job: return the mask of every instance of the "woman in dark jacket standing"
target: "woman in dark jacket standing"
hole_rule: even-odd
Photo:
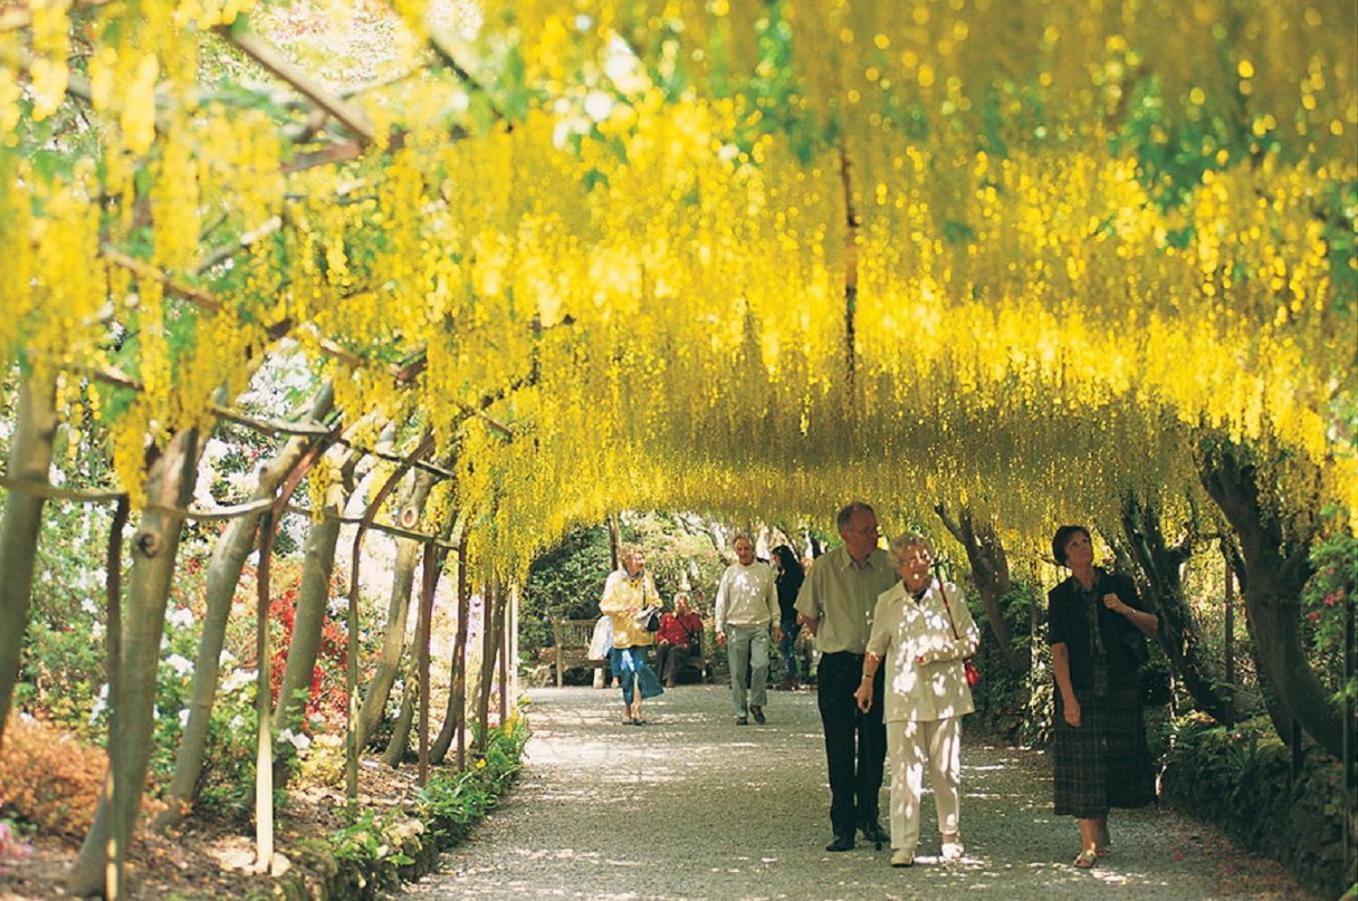
[[[779,602],[782,638],[779,643],[785,666],[785,674],[782,687],[789,690],[796,689],[799,685],[795,645],[800,629],[797,622],[796,599],[805,578],[805,571],[800,561],[788,545],[779,545],[772,551],[777,572],[775,584]]]
[[[1138,670],[1146,655],[1145,637],[1156,634],[1158,618],[1144,609],[1130,578],[1094,567],[1091,535],[1084,526],[1066,525],[1058,529],[1051,544],[1055,560],[1070,569],[1072,575],[1049,592],[1049,636],[1056,687],[1053,750],[1055,814],[1075,816],[1082,846],[1073,866],[1087,868],[1111,850],[1107,819],[1110,807],[1140,807],[1154,800],[1154,781],[1140,701]]]

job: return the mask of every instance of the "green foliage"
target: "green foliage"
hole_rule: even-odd
[[[102,559],[110,520],[106,510],[96,506],[48,504],[44,512],[34,587],[16,695],[19,708],[42,716],[85,737],[92,737],[89,719],[96,702],[97,688],[105,680],[104,584],[101,571],[90,566],[90,559]]]
[[[379,813],[373,810],[367,810],[362,812],[354,822],[341,828],[331,835],[330,843],[334,856],[339,860],[354,863],[365,869],[372,868],[387,862],[402,865],[413,863],[413,859],[402,853],[390,840],[386,834],[387,828],[397,819],[396,815]]]
[[[1039,588],[1019,579],[999,601],[1011,639],[1013,653],[1020,659],[1031,653],[1038,658],[1029,672],[1022,672],[1006,663],[998,648],[981,600],[968,579],[957,579],[967,590],[967,599],[972,615],[983,635],[976,662],[983,675],[983,681],[972,690],[978,718],[985,729],[1009,741],[1035,746],[1044,746],[1050,737],[1051,695],[1049,664],[1040,657],[1045,650],[1041,641],[1034,647],[1031,634],[1032,605],[1044,602]]]
[[[487,735],[487,752],[470,767],[461,773],[439,772],[417,794],[422,816],[432,822],[436,835],[457,827],[466,826],[493,808],[520,771],[522,750],[530,734],[525,719],[512,716],[504,729],[494,729]]]
[[[1289,750],[1277,739],[1269,722],[1262,717],[1229,728],[1217,725],[1204,715],[1195,714],[1173,723],[1172,739],[1162,778],[1162,799],[1198,817],[1221,824],[1233,838],[1250,848],[1282,860],[1302,881],[1334,898],[1356,877],[1342,872],[1342,823],[1344,796],[1341,764],[1321,752],[1307,753],[1298,772],[1292,773]]]
[[[560,618],[585,618],[596,615],[605,580],[611,568],[608,531],[600,525],[571,530],[558,545],[537,559],[530,568],[524,595],[535,609]],[[524,628],[531,626],[525,617]]]
[[[1321,673],[1337,688],[1335,699],[1358,698],[1358,677],[1343,681],[1342,672],[1344,626],[1345,614],[1358,604],[1358,539],[1346,533],[1340,533],[1315,546],[1311,551],[1310,562],[1314,572],[1302,592],[1302,605]]]

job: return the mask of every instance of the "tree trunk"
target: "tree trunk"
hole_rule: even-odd
[[[844,312],[843,321],[845,394],[850,436],[855,433],[858,414],[856,320],[858,289],[858,265],[860,220],[855,208],[853,181],[846,144],[841,134],[838,147],[839,167],[843,196],[845,224],[843,256],[844,264]]]
[[[1010,668],[1025,673],[1031,665],[1027,648],[1017,654],[1014,649],[1000,600],[1013,589],[1006,553],[1001,540],[990,523],[983,523],[979,529],[975,526],[970,509],[963,506],[956,522],[950,517],[943,503],[935,505],[935,510],[948,530],[965,549],[971,570],[973,582],[980,592],[988,621],[1003,659]]]
[[[621,566],[620,557],[621,539],[620,526],[617,514],[609,514],[606,520],[609,536],[612,571],[616,571]]]
[[[398,537],[395,541],[397,549],[385,631],[378,661],[359,714],[358,743],[360,747],[365,745],[381,721],[394,681],[399,670],[415,573],[422,547],[421,542]],[[413,529],[418,523],[435,480],[433,475],[424,470],[418,470],[409,491],[400,506],[400,526]]]
[[[156,818],[153,828],[164,831],[180,822],[196,797],[206,751],[208,729],[218,683],[220,656],[235,592],[246,560],[256,544],[256,535],[260,514],[252,514],[232,520],[217,541],[206,574],[203,630],[195,663],[188,718],[181,741],[165,810]],[[251,499],[270,497],[276,492],[281,482],[316,441],[313,437],[298,436],[290,439],[276,457],[260,468],[258,485]],[[307,418],[317,424],[333,410],[333,387],[327,382],[315,397]]]
[[[0,747],[3,743],[4,732],[18,675],[21,653],[26,631],[44,498],[18,489],[11,489],[6,498],[0,529],[0,619],[6,624],[0,631]],[[17,420],[9,455],[7,472],[11,477],[47,484],[57,423],[54,406],[56,385],[55,376],[21,379],[18,388]]]
[[[469,608],[470,604],[466,571],[466,537],[464,532],[458,543],[457,588],[457,626],[450,668],[450,690],[444,722],[431,749],[430,758],[433,763],[442,764],[465,716],[466,696],[466,677],[465,654],[468,632]],[[459,753],[459,769],[462,765],[461,753]]]
[[[1339,709],[1311,668],[1300,636],[1301,591],[1310,574],[1307,542],[1287,540],[1277,516],[1266,510],[1260,496],[1256,466],[1246,458],[1246,450],[1235,445],[1224,445],[1203,458],[1200,474],[1204,486],[1239,536],[1245,571],[1242,590],[1262,685],[1274,689],[1287,712],[1329,753],[1338,758],[1342,753],[1342,719]],[[1280,735],[1286,743],[1291,737],[1284,732]]]
[[[1159,516],[1151,503],[1143,505],[1131,492],[1124,494],[1121,518],[1131,557],[1143,577],[1149,600],[1159,619],[1157,639],[1196,705],[1221,723],[1231,725],[1249,716],[1251,712],[1237,687],[1226,682],[1207,655],[1205,639],[1185,598],[1180,574],[1182,566],[1192,554],[1191,536],[1175,546],[1167,546],[1161,529]]]
[[[115,701],[122,739],[117,768],[110,776],[119,787],[111,799],[107,779],[91,825],[68,879],[68,891],[81,896],[101,893],[105,885],[105,862],[111,857],[110,844],[118,836],[124,845],[130,840],[138,813],[151,751],[151,740],[155,724],[153,711],[159,656],[167,600],[184,518],[170,509],[146,509],[131,545],[132,566],[122,638],[121,693]],[[191,499],[198,456],[198,430],[192,429],[176,434],[148,470],[145,486],[148,503],[181,510]]]
[[[340,520],[353,487],[353,471],[359,454],[350,452],[341,467],[341,476],[327,487],[323,518],[311,524],[305,544],[304,561],[291,639],[274,715],[274,733],[276,738],[286,730],[298,731],[301,727],[310,693],[330,592],[336,548],[341,528]],[[277,788],[285,787],[286,774],[279,768],[275,776]]]
[[[420,694],[420,687],[411,667],[407,666],[401,705],[398,714],[392,736],[382,757],[383,763],[392,768],[397,768],[408,751],[416,703]]]

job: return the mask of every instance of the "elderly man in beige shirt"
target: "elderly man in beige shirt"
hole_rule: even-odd
[[[821,654],[817,678],[818,703],[824,732],[831,797],[830,818],[834,838],[825,850],[835,852],[852,850],[857,831],[879,846],[891,838],[879,823],[879,800],[886,746],[880,699],[860,713],[854,694],[858,686],[877,597],[897,580],[884,550],[878,549],[878,523],[871,505],[854,501],[840,510],[835,521],[844,545],[820,557],[812,566],[795,603],[801,620],[815,638]],[[881,679],[878,675],[876,698],[881,699]]]

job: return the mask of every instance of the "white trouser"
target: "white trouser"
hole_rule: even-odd
[[[949,835],[958,833],[960,810],[960,766],[961,730],[959,716],[934,721],[887,721],[886,726],[891,777],[890,794],[890,824],[892,848],[914,852],[920,833],[920,806],[924,769],[928,765],[935,798],[940,834]]]

